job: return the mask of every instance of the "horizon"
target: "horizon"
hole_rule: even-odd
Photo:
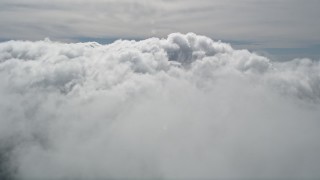
[[[197,34],[206,36],[212,39],[230,43],[233,47],[262,53],[280,61],[289,60],[296,58],[309,58],[315,60],[320,60],[320,24],[317,19],[320,15],[320,2],[316,0],[301,1],[297,0],[234,0],[223,1],[215,0],[186,1],[178,0],[173,1],[157,0],[148,1],[144,0],[95,0],[88,2],[80,0],[56,1],[34,0],[25,1],[19,0],[4,0],[0,2],[1,10],[0,22],[2,26],[0,33],[0,42],[11,40],[42,40],[47,37],[55,41],[70,42],[79,42],[96,41],[103,44],[112,42],[117,39],[132,39],[141,40],[153,37],[164,38],[171,33],[178,32],[184,33],[193,32]]]

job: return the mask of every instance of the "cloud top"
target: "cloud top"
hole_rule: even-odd
[[[319,177],[320,155],[319,131],[320,107],[320,64],[309,59],[297,59],[286,62],[275,62],[267,58],[245,50],[235,50],[228,44],[190,33],[186,34],[174,33],[164,39],[152,38],[140,41],[119,40],[111,44],[103,45],[94,42],[67,44],[48,40],[34,42],[26,41],[11,41],[0,43],[0,176],[20,179],[27,178],[159,178],[163,179],[178,178],[314,178]]]

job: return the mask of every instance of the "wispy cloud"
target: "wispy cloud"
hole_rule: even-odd
[[[276,45],[280,47],[296,47],[319,43],[320,24],[318,20],[320,3],[316,0],[301,1],[297,0],[237,0],[219,1],[215,0],[185,1],[170,1],[156,0],[150,1],[130,0],[121,0],[115,1],[111,0],[103,1],[99,0],[89,1],[74,0],[66,1],[42,1],[38,0],[24,1],[12,0],[14,1],[4,0],[1,3],[0,22],[4,28],[0,30],[1,38],[12,39],[41,39],[45,37],[51,37],[55,39],[66,39],[72,36],[81,37],[79,36],[96,38],[103,37],[134,37],[141,38],[154,36],[163,37],[172,32],[195,32],[219,39],[230,39],[238,41],[244,40],[266,42],[272,47]]]

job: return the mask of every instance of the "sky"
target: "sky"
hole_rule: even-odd
[[[320,28],[319,13],[320,1],[316,0],[308,0],[304,1],[296,0],[202,0],[195,1],[191,0],[94,0],[90,1],[76,0],[57,0],[53,1],[45,0],[0,0],[0,23],[2,27],[0,31],[0,40],[4,41],[13,39],[30,40],[40,40],[47,37],[64,42],[97,41],[101,43],[109,43],[117,39],[134,39],[138,40],[150,37],[165,37],[169,34],[175,32],[185,33],[190,32],[207,36],[213,39],[231,43],[235,48],[243,48],[262,53],[280,60],[308,57],[316,60],[320,59]]]

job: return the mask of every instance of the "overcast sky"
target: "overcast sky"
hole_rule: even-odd
[[[173,32],[180,32],[184,33],[191,32],[208,36],[216,40],[222,40],[228,42],[237,47],[260,51],[265,51],[275,54],[288,54],[300,56],[309,56],[313,58],[319,57],[320,31],[320,0],[208,0],[94,0],[90,1],[78,0],[58,0],[54,1],[44,0],[0,0],[0,40],[18,39],[37,40],[48,37],[54,40],[67,41],[97,41],[101,43],[107,43],[119,38],[140,39],[151,37],[164,37]]]

